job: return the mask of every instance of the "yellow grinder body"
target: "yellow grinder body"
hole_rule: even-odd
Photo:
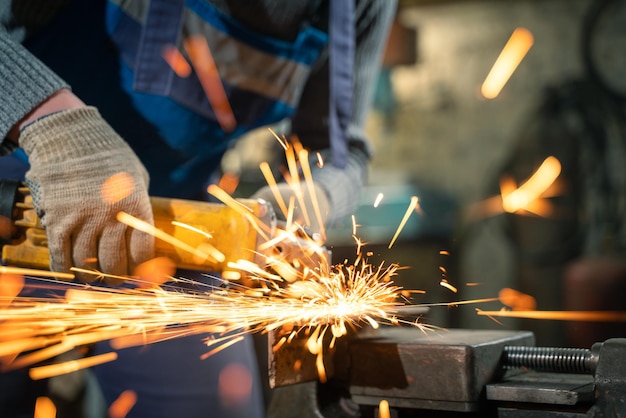
[[[212,246],[224,255],[224,259],[219,261],[212,257],[199,257],[198,253],[179,248],[161,239],[155,239],[155,256],[165,256],[173,260],[179,268],[217,272],[227,271],[229,262],[245,260],[263,265],[262,255],[256,250],[261,241],[260,234],[249,218],[233,208],[220,203],[151,197],[155,227],[188,246],[202,250],[203,247]],[[14,199],[10,208],[0,208],[0,234],[2,249],[2,262],[6,265],[43,269],[49,269],[49,254],[45,230],[36,214],[27,188],[0,180],[0,197],[6,206],[13,193]],[[270,237],[277,223],[272,206],[262,201],[249,199],[239,201],[254,218],[258,219],[267,227]]]

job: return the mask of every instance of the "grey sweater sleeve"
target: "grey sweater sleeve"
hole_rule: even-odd
[[[63,88],[69,88],[68,84],[47,67],[20,44],[14,41],[4,28],[0,26],[0,140],[5,137],[11,128],[32,110],[53,94]]]
[[[367,115],[370,109],[373,90],[380,68],[380,62],[397,4],[395,0],[356,0],[356,41],[354,71],[354,94],[352,102],[352,113],[348,133],[350,145],[347,165],[345,169],[339,169],[333,166],[329,150],[328,125],[328,60],[312,73],[304,89],[299,109],[292,121],[293,133],[297,135],[306,148],[321,151],[327,162],[322,169],[312,164],[314,180],[320,184],[328,194],[332,207],[332,221],[349,214],[355,209],[361,190],[367,179],[368,166],[372,151],[364,131],[364,127]]]

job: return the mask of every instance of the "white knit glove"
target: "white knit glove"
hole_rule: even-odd
[[[148,192],[149,177],[144,167],[129,146],[102,118],[95,107],[83,107],[51,114],[36,121],[25,127],[20,136],[20,145],[28,155],[31,167],[26,176],[36,210],[46,231],[50,253],[50,266],[52,271],[68,271],[73,266],[91,269],[114,275],[130,274],[136,265],[152,257],[154,250],[154,238],[145,233],[135,230],[116,220],[116,214],[122,211],[153,224],[153,217]],[[94,275],[78,275],[81,280],[90,281],[98,277]]]

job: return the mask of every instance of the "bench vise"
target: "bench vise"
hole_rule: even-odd
[[[314,363],[297,344],[283,351],[284,346],[270,355],[270,381],[273,386],[268,418],[379,418],[378,406],[383,399],[388,402],[392,418],[417,417],[512,418],[592,418],[626,417],[626,339],[612,339],[596,344],[590,349],[536,347],[533,333],[523,331],[451,329],[425,332],[412,327],[382,327],[376,330],[356,333],[325,353],[325,364],[328,380],[324,383],[315,380],[315,371],[305,365]],[[289,368],[298,365],[296,372]]]

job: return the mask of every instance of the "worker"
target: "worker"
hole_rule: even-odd
[[[153,256],[153,239],[114,220],[120,210],[152,223],[149,195],[206,200],[206,189],[226,150],[236,139],[252,129],[287,120],[306,149],[321,152],[326,162],[323,168],[313,167],[313,177],[325,224],[352,212],[365,181],[372,150],[364,134],[364,125],[383,47],[397,5],[391,0],[304,1],[274,0],[133,0],[89,1],[69,0],[14,2],[4,0],[0,2],[0,132],[3,153],[14,152],[11,162],[22,162],[35,207],[46,229],[53,271],[67,271],[72,265],[117,275],[130,274],[135,266]],[[118,360],[95,369],[108,406],[126,389],[137,393],[137,402],[128,416],[255,417],[264,414],[253,355],[248,339],[206,360],[198,359],[207,350],[196,336],[120,351]],[[244,400],[220,394],[219,381],[228,365],[245,365],[252,387]],[[101,202],[101,186],[122,174],[135,185],[123,199],[106,205]],[[192,73],[179,76],[164,58],[164,51],[183,53]],[[209,60],[193,61],[192,41],[199,39],[207,46]],[[206,85],[207,62],[214,64],[221,83]],[[273,200],[266,187],[255,196]],[[228,101],[215,100],[222,94]]]

